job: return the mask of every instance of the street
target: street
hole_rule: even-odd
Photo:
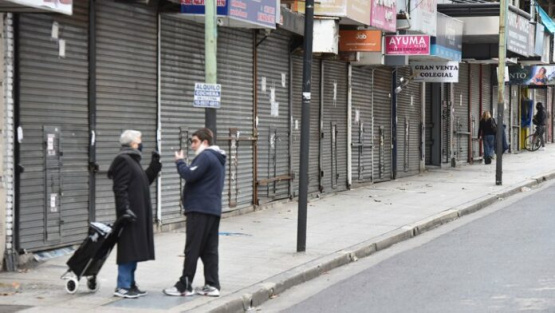
[[[295,287],[258,308],[262,312],[427,312],[555,312],[555,248],[554,244],[555,230],[555,185],[550,183],[540,188],[523,193],[470,216],[466,217],[386,250],[325,274],[310,282]]]

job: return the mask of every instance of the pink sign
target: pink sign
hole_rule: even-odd
[[[371,7],[370,26],[372,26],[388,32],[396,32],[396,0],[372,0]]]
[[[430,55],[430,35],[385,35],[385,41],[386,55]]]

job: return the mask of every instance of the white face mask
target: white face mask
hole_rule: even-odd
[[[204,151],[208,146],[207,145],[203,143],[204,144],[201,144],[195,152],[195,155],[197,155]]]

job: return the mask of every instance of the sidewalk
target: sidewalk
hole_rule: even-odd
[[[400,241],[408,239],[428,229],[478,210],[494,202],[555,177],[555,145],[549,145],[545,151],[527,152],[503,157],[503,186],[495,186],[495,161],[490,165],[477,164],[454,168],[431,170],[420,175],[368,186],[309,202],[308,216],[307,253],[296,253],[297,202],[286,203],[275,208],[234,217],[223,219],[220,228],[220,271],[222,294],[221,298],[193,297],[168,297],[161,294],[162,289],[173,285],[180,275],[183,261],[184,231],[156,234],[156,261],[140,263],[137,270],[137,280],[141,288],[150,292],[147,297],[131,300],[121,300],[112,296],[116,281],[115,252],[111,255],[98,277],[101,285],[97,293],[88,293],[84,278],[76,294],[70,295],[65,292],[65,282],[59,278],[66,270],[67,256],[51,259],[30,270],[19,273],[0,273],[0,312],[14,312],[21,308],[25,312],[164,312],[239,312],[266,301],[273,294],[279,294],[291,286],[299,284],[324,272],[375,252]],[[200,261],[193,286],[203,285],[202,265]]]

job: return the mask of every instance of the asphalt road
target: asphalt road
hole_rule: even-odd
[[[325,274],[314,280],[294,288],[267,302],[255,310],[261,312],[351,312],[377,312],[381,313],[406,312],[440,313],[477,312],[555,312],[555,183],[549,183],[537,190],[528,191],[480,211],[354,263]]]

